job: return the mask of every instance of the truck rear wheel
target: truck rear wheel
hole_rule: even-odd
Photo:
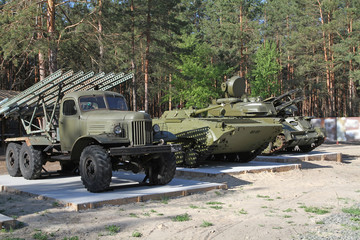
[[[6,150],[6,164],[7,170],[10,176],[14,177],[18,177],[21,176],[20,166],[19,165],[19,154],[21,146],[20,144],[14,143],[9,143]]]
[[[41,151],[36,149],[32,146],[29,146],[25,143],[23,143],[20,150],[19,159],[19,163],[22,176],[26,179],[30,180],[39,178],[41,175],[42,168],[43,156]]]
[[[108,189],[110,185],[112,174],[112,167],[110,158],[103,147],[96,145],[91,145],[86,147],[81,154],[79,168],[82,182],[87,190],[91,192],[99,192],[104,191]]]
[[[167,184],[174,178],[176,169],[176,163],[175,154],[173,153],[162,153],[159,157],[152,160],[152,165],[150,166],[148,176],[149,174],[149,183],[153,185],[163,185]]]

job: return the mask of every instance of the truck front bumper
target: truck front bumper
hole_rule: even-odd
[[[123,147],[118,147],[110,148],[108,153],[112,156],[123,156],[138,155],[151,154],[160,153],[164,153],[177,152],[181,150],[181,145],[179,144],[169,144],[165,145],[157,145],[143,146]]]

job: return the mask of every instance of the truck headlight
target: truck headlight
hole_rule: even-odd
[[[114,127],[114,132],[116,135],[120,135],[121,134],[123,130],[122,130],[121,126],[118,125]]]
[[[154,124],[153,127],[153,131],[156,133],[160,132],[160,126],[158,124]]]

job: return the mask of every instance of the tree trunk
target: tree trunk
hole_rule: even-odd
[[[243,39],[241,36],[240,43],[240,52],[239,75],[240,77],[244,77],[244,62],[243,45]],[[239,19],[240,29],[240,33],[242,36],[243,28],[243,11],[242,6],[240,6],[239,11]]]
[[[47,0],[48,5],[47,10],[47,27],[49,46],[49,51],[48,55],[49,61],[49,70],[50,74],[51,74],[57,70],[57,48],[55,40],[55,0]]]
[[[102,37],[103,30],[102,21],[102,0],[98,0],[99,9],[98,16],[98,34],[99,52],[99,72],[102,72],[103,70],[103,65],[104,49]]]
[[[148,92],[149,72],[149,61],[150,45],[151,41],[150,37],[151,19],[151,0],[148,0],[148,7],[147,20],[146,39],[145,61],[145,70],[144,75],[145,73],[144,79],[145,81],[144,86],[145,84],[144,101],[144,109],[147,114],[148,110]]]
[[[43,53],[42,53],[40,49],[38,52],[38,56],[39,66],[38,65],[39,71],[39,80],[41,81],[45,78],[46,74],[45,58]],[[41,4],[41,3],[39,3],[39,16],[37,16],[37,26],[39,30],[38,29],[37,35],[37,39],[39,40],[43,38],[42,31],[41,33],[42,25],[41,10],[42,9]]]
[[[172,88],[172,76],[173,75],[169,74],[169,106],[168,110],[172,110],[172,92],[171,94]]]
[[[131,0],[131,7],[130,5],[131,11],[131,35],[132,33],[131,40],[131,46],[132,50],[131,55],[131,66],[133,75],[132,82],[132,91],[133,99],[132,103],[133,107],[133,111],[137,111],[137,106],[136,82],[136,74],[135,55],[135,15],[134,10],[135,12],[134,0]]]
[[[326,109],[327,111],[330,110],[330,114],[331,115],[332,115],[331,106],[332,105],[331,100],[332,99],[331,94],[331,89],[330,72],[328,64],[328,60],[326,42],[326,35],[324,27],[324,20],[323,16],[321,3],[320,0],[317,0],[319,7],[319,11],[321,24],[323,29],[322,28],[323,45],[324,57],[326,68],[326,78],[327,88],[329,95],[328,99],[327,104],[330,109]],[[325,114],[328,116],[329,114]]]

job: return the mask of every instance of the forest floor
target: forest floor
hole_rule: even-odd
[[[360,239],[360,145],[324,144],[317,149],[329,152],[339,152],[343,154],[343,163],[323,161],[302,162],[302,169],[275,173],[264,172],[243,174],[237,177],[229,176],[202,178],[198,180],[228,183],[228,190],[213,190],[208,192],[181,197],[116,206],[108,206],[76,212],[54,201],[28,195],[4,192],[0,192],[0,213],[17,219],[17,229],[1,230],[0,239],[164,239],[319,239]],[[0,157],[0,174],[7,174],[4,161]],[[55,169],[57,165],[48,166]]]

